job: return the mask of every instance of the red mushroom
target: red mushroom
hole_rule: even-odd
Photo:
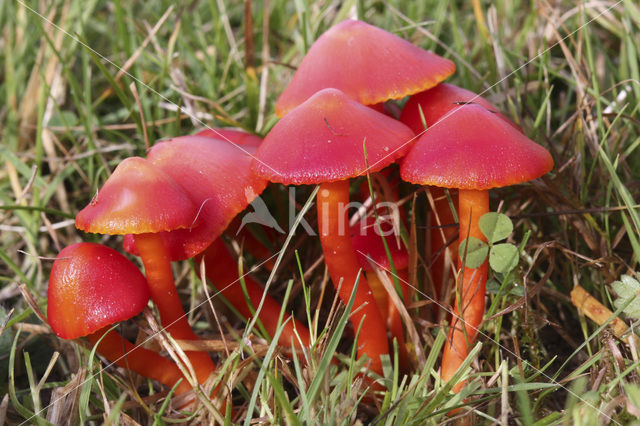
[[[172,261],[197,256],[199,260],[204,257],[207,277],[219,289],[225,289],[222,293],[243,316],[249,317],[251,312],[238,281],[236,263],[230,256],[219,237],[238,213],[246,208],[266,187],[267,181],[252,174],[250,168],[252,157],[228,142],[214,137],[204,137],[214,133],[209,131],[195,136],[180,137],[155,144],[148,154],[148,161],[171,177],[184,191],[195,205],[199,205],[198,225],[193,228],[160,233],[171,254]],[[259,317],[271,335],[275,334],[280,305],[268,295]],[[309,345],[309,332],[299,321],[287,321],[281,336],[281,343],[290,346],[294,323],[305,347]],[[252,153],[256,150],[255,144],[257,137],[236,131],[224,133],[234,143]],[[247,275],[245,282],[251,303],[257,307],[264,292],[260,285]]]
[[[150,150],[147,157],[148,161],[168,175],[186,194],[193,204],[197,206],[198,225],[161,234],[173,260],[188,259],[200,253],[222,234],[236,215],[246,208],[266,187],[267,181],[253,175],[249,167],[256,147],[252,144],[242,145],[246,152],[224,140],[200,136],[185,136],[157,143]]]
[[[480,105],[518,130],[521,130],[503,115],[489,102],[478,94],[452,84],[442,83],[435,87],[411,96],[405,105],[399,120],[408,126],[418,135],[437,123],[458,106],[469,103]],[[432,217],[430,239],[428,247],[431,254],[431,264],[430,271],[434,286],[436,300],[444,300],[443,289],[450,289],[450,284],[454,279],[454,274],[451,268],[453,260],[457,258],[458,243],[454,239],[458,229],[451,225],[456,222],[449,200],[443,188],[432,186],[429,189],[433,202]],[[450,189],[450,195],[453,205],[457,205],[457,193],[456,189]]]
[[[79,243],[67,247],[61,251],[53,264],[49,281],[48,294],[48,321],[56,335],[64,339],[74,339],[86,336],[93,345],[97,345],[97,352],[120,367],[134,371],[141,375],[171,387],[180,379],[185,379],[176,364],[154,352],[139,346],[135,346],[114,331],[109,331],[112,324],[129,319],[142,311],[149,299],[149,292],[145,278],[136,267],[125,257],[116,251],[103,245],[91,243]],[[184,393],[192,388],[187,381],[183,380],[177,389],[177,393]]]
[[[258,150],[253,166],[257,174],[274,182],[286,184],[321,184],[317,195],[318,211],[318,225],[325,261],[335,287],[343,281],[338,295],[346,303],[350,298],[359,268],[348,231],[349,179],[379,170],[401,157],[413,137],[413,133],[401,123],[354,101],[337,89],[323,89],[290,112],[273,127]],[[361,275],[356,294],[351,320],[356,329],[363,323],[358,349],[358,356],[366,354],[372,359],[371,369],[379,374],[383,372],[379,355],[389,353],[385,332],[386,328],[366,280]],[[366,147],[369,169],[365,160],[364,143]]]
[[[431,52],[424,50],[393,34],[358,20],[346,20],[332,27],[317,39],[304,58],[291,81],[276,103],[276,113],[280,118],[320,90],[327,88],[337,88],[349,97],[365,105],[377,104],[390,99],[398,99],[427,89],[434,86],[445,79],[455,71],[455,64]]]
[[[530,140],[515,128],[480,105],[466,104],[455,108],[447,117],[428,129],[402,161],[400,174],[404,180],[414,183],[459,189],[458,208],[460,242],[471,236],[487,241],[477,225],[480,217],[489,211],[488,189],[521,183],[541,176],[552,169],[553,161],[548,151]],[[464,268],[458,284],[459,297],[455,307],[448,340],[443,353],[441,377],[446,381],[450,380],[469,352],[469,348],[475,341],[484,312],[485,285],[487,277],[487,260],[478,269]],[[463,386],[462,382],[453,387],[457,391]]]
[[[197,216],[197,209],[185,193],[169,176],[146,160],[138,157],[133,157],[124,160],[115,170],[89,205],[79,212],[76,218],[76,227],[87,232],[110,234],[134,234],[135,244],[143,262],[152,300],[157,306],[160,313],[162,324],[175,339],[194,340],[198,339],[189,324],[177,293],[171,268],[169,254],[159,232],[193,227]],[[205,352],[186,351],[191,361],[199,383],[206,381],[215,368],[209,354]]]

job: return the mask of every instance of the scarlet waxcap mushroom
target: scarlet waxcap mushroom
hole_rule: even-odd
[[[442,83],[434,87],[411,96],[405,105],[400,116],[399,120],[410,127],[417,134],[421,135],[425,129],[438,124],[439,120],[447,120],[449,115],[460,106],[467,103],[476,104],[483,107],[498,117],[504,120],[519,131],[519,127],[514,124],[498,111],[496,107],[480,96],[466,89],[447,83]],[[436,226],[431,229],[429,246],[431,257],[431,264],[430,271],[434,286],[434,296],[438,299],[443,294],[443,290],[454,279],[450,261],[457,258],[458,242],[451,242],[457,232],[457,227],[441,227],[436,225],[447,225],[454,222],[454,217],[448,200],[442,188],[432,187],[429,190],[433,198],[432,211],[432,223]],[[451,199],[457,205],[457,193],[451,193]]]
[[[66,339],[74,339],[91,334],[106,326],[129,319],[141,312],[148,302],[150,296],[144,276],[131,261],[116,251],[100,244],[88,243],[78,243],[67,247],[60,252],[53,265],[50,276],[48,292],[48,320],[54,332],[60,337]]]
[[[143,158],[131,156],[120,163],[90,203],[76,215],[76,227],[87,232],[114,235],[152,233],[194,226],[198,210],[183,190],[164,172]]]
[[[183,229],[161,234],[169,251],[172,260],[180,260],[190,258],[201,252],[222,234],[234,217],[248,206],[266,187],[267,181],[254,175],[251,171],[252,156],[226,141],[200,136],[183,136],[155,144],[148,154],[148,161],[171,177],[182,189],[199,209],[198,214],[198,226],[188,229]],[[243,147],[254,151],[255,147],[248,145]]]
[[[321,184],[317,195],[318,227],[326,264],[335,287],[339,289],[339,296],[344,303],[348,302],[358,277],[359,265],[349,236],[344,228],[348,221],[348,213],[345,208],[349,203],[349,179],[366,173],[365,144],[369,170],[373,172],[382,169],[402,156],[409,146],[414,136],[412,131],[401,123],[351,99],[339,90],[328,88],[319,91],[286,115],[273,127],[258,150],[253,166],[256,174],[271,181],[286,184]],[[361,334],[358,344],[358,356],[366,355],[371,358],[371,370],[382,375],[381,355],[388,354],[388,346],[384,322],[365,278],[359,277],[351,319],[355,329],[361,325],[369,332]]]
[[[553,166],[553,159],[547,150],[529,139],[504,120],[500,119],[480,105],[469,104],[456,107],[448,117],[429,129],[417,141],[401,162],[401,176],[403,180],[413,183],[450,188],[481,190],[512,185],[535,179],[550,171]]]
[[[56,335],[67,340],[86,336],[100,354],[119,366],[133,371],[171,387],[182,378],[182,382],[177,389],[177,394],[181,394],[190,390],[190,386],[175,363],[150,350],[134,345],[114,331],[109,329],[112,324],[129,319],[141,312],[148,302],[150,295],[145,278],[133,263],[116,251],[100,244],[88,243],[79,243],[67,247],[61,251],[53,264],[48,287],[48,321]]]
[[[553,161],[549,152],[529,139],[507,122],[478,104],[466,104],[453,109],[446,117],[427,129],[401,163],[401,177],[408,182],[458,189],[459,244],[469,237],[487,241],[477,222],[489,210],[489,189],[520,183],[539,177],[552,169]],[[479,268],[470,268],[462,265],[462,260],[458,256],[461,272],[449,335],[443,351],[441,371],[442,380],[448,381],[452,378],[469,352],[470,346],[474,344],[483,317],[485,288],[488,270],[487,260]],[[457,392],[465,383],[459,382],[452,389]]]
[[[276,115],[282,117],[319,90],[332,87],[342,91],[351,98],[365,105],[376,104],[391,99],[398,99],[427,89],[434,86],[448,77],[455,71],[455,64],[429,51],[424,50],[393,34],[359,20],[346,20],[336,25],[319,37],[311,47],[298,68],[293,78],[276,103]]]
[[[429,127],[435,124],[443,117],[452,110],[463,104],[470,103],[480,105],[520,131],[518,127],[498,111],[499,110],[481,96],[469,90],[447,83],[442,83],[430,89],[411,96],[405,105],[400,116],[399,120],[411,128],[416,134],[420,134],[425,130],[424,125],[425,124]],[[425,122],[423,123],[422,116]]]
[[[257,174],[274,182],[286,184],[313,184],[344,180],[366,174],[367,170],[363,145],[366,141],[366,151],[370,172],[378,171],[392,163],[407,151],[414,136],[413,132],[402,123],[363,105],[351,99],[339,90],[330,88],[321,90],[283,117],[270,131],[259,148],[253,166]]]
[[[146,278],[152,299],[157,306],[160,313],[162,324],[175,339],[197,340],[198,336],[194,333],[189,324],[176,289],[168,251],[159,233],[176,229],[195,227],[198,211],[197,207],[177,183],[167,174],[147,160],[137,157],[124,160],[115,170],[89,205],[79,212],[76,218],[76,227],[89,232],[113,234],[134,234],[135,245],[144,265]],[[207,352],[186,351],[186,353],[193,365],[199,383],[204,383],[216,368]]]

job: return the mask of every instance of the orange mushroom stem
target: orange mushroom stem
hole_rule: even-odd
[[[185,378],[180,370],[173,361],[163,357],[157,353],[148,349],[133,344],[114,331],[109,331],[110,325],[93,333],[88,335],[87,338],[92,345],[97,346],[96,351],[110,361],[121,367],[135,372],[143,376],[163,384],[169,387],[173,387],[180,379],[183,379],[176,389],[177,396],[192,389],[191,385]]]
[[[400,367],[405,371],[409,370],[410,358],[405,344],[403,322],[399,311],[391,295],[378,275],[381,271],[391,283],[397,281],[400,285],[401,299],[406,304],[409,299],[408,270],[408,253],[405,247],[397,240],[398,236],[394,234],[393,225],[388,222],[382,221],[376,224],[381,217],[370,216],[351,226],[351,238],[358,261],[365,272],[366,277],[381,315],[386,321],[390,339],[396,339],[398,343]],[[392,276],[392,262],[397,276]],[[384,237],[387,248],[383,242]]]
[[[388,345],[386,335],[386,327],[364,274],[358,274],[360,267],[348,231],[348,225],[349,219],[346,207],[349,203],[349,180],[321,184],[317,195],[319,235],[328,270],[334,285],[339,289],[339,296],[343,302],[347,303],[350,299],[353,288],[357,280],[358,285],[350,319],[356,328],[361,327],[361,336],[367,336],[358,342],[358,358],[366,353],[371,359],[371,370],[379,373],[383,372],[380,355],[388,353]]]
[[[257,308],[263,296],[264,290],[251,276],[247,275],[243,277],[247,294],[246,296],[239,281],[238,272],[235,266],[235,261],[221,240],[217,239],[203,253],[201,257],[205,263],[206,276],[210,281],[239,313],[246,318],[254,316],[249,301],[253,308]],[[282,346],[289,347],[293,344],[297,348],[310,346],[310,335],[308,329],[300,322],[291,316],[285,314],[279,341]],[[268,333],[272,336],[276,334],[281,310],[280,304],[274,299],[267,295],[259,315],[260,320]]]
[[[441,376],[446,382],[451,379],[469,353],[469,349],[475,342],[484,313],[485,301],[485,288],[488,271],[488,263],[487,259],[479,268],[462,268],[462,259],[458,258],[458,262],[461,272],[459,277],[460,283],[451,322],[451,327],[449,331],[448,342],[443,351]],[[487,240],[478,225],[479,218],[489,211],[489,195],[487,190],[464,190],[460,189],[458,194],[459,204],[458,212],[459,216],[459,244],[469,237],[474,237],[486,242]],[[458,392],[465,383],[460,382],[454,386],[454,391]]]
[[[199,338],[193,331],[189,323],[175,286],[169,255],[160,234],[147,233],[134,235],[135,244],[145,268],[145,272],[151,296],[159,311],[162,325],[173,338],[183,340],[198,340]],[[185,351],[196,375],[198,383],[204,383],[215,369],[215,365],[207,352],[195,351]]]

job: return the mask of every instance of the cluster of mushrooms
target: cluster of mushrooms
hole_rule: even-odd
[[[383,180],[398,172],[403,181],[427,186],[432,199],[433,230],[428,245],[433,256],[427,256],[436,301],[443,300],[443,294],[456,294],[441,363],[441,377],[448,382],[473,346],[483,317],[487,260],[478,268],[463,267],[456,243],[472,236],[487,241],[478,226],[478,219],[489,210],[488,189],[534,180],[552,169],[553,161],[547,150],[533,142],[486,100],[467,90],[441,82],[455,72],[454,63],[360,20],[347,20],[332,27],[313,44],[275,106],[279,120],[264,138],[231,129],[211,129],[154,144],[145,158],[135,157],[122,161],[86,208],[78,213],[75,226],[84,232],[125,236],[124,250],[141,257],[145,272],[116,250],[95,243],[80,243],[65,248],[55,260],[49,281],[48,322],[59,337],[69,340],[85,336],[107,360],[171,387],[182,379],[175,393],[185,393],[210,380],[216,368],[208,352],[192,350],[185,352],[193,368],[191,379],[171,360],[154,351],[133,345],[114,331],[111,324],[139,314],[152,298],[163,326],[175,340],[196,340],[176,291],[170,263],[192,258],[204,265],[207,278],[239,313],[248,319],[264,295],[260,284],[246,274],[243,289],[238,282],[237,260],[220,237],[228,226],[271,182],[287,185],[317,185],[317,226],[325,264],[338,295],[345,304],[355,294],[350,321],[358,332],[357,357],[367,356],[371,376],[383,375],[381,356],[388,355],[396,340],[402,368],[409,372],[412,359],[398,305],[420,297],[408,283],[408,254],[400,239],[371,232],[364,235],[344,227],[349,223],[350,179],[380,172],[377,176]],[[286,314],[278,344],[304,349],[313,344],[306,325]],[[268,333],[275,336],[282,307],[267,294],[258,317]],[[380,281],[380,270],[395,276],[397,294],[391,295]],[[359,229],[379,229],[380,224],[370,215],[363,215]],[[401,112],[384,103],[410,96]],[[367,186],[359,191],[362,200],[372,195]],[[265,248],[252,244],[258,254]],[[382,388],[371,381],[374,391]],[[459,227],[443,226],[457,222]]]

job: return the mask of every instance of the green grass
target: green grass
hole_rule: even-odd
[[[47,2],[0,1],[0,288],[0,423],[137,422],[142,424],[223,421],[248,424],[255,420],[273,424],[317,423],[433,424],[445,421],[451,408],[462,407],[461,419],[473,415],[474,423],[515,422],[522,424],[592,424],[601,420],[628,425],[640,414],[639,352],[587,318],[571,303],[570,292],[578,284],[630,323],[612,303],[616,296],[609,285],[623,274],[636,275],[640,251],[640,9],[635,2],[559,2],[554,9],[546,1],[477,1],[480,9],[474,13],[473,2],[397,1],[288,1],[250,2],[252,17],[251,42],[242,27],[247,21],[243,2],[223,0],[172,2],[54,0]],[[438,379],[439,357],[445,336],[429,315],[430,305],[409,308],[424,356],[407,377],[399,375],[391,356],[383,379],[390,389],[378,403],[361,398],[366,383],[356,374],[363,361],[356,361],[344,308],[332,306],[334,291],[323,279],[323,266],[310,270],[320,254],[318,239],[296,234],[291,237],[274,278],[262,268],[254,275],[271,286],[269,291],[305,322],[310,319],[317,344],[292,361],[256,327],[248,329],[215,297],[221,328],[212,317],[199,277],[185,261],[174,266],[194,328],[207,339],[220,341],[222,329],[229,341],[239,343],[228,352],[213,352],[233,410],[218,414],[204,396],[195,413],[180,413],[155,385],[116,368],[103,369],[86,344],[59,340],[33,312],[46,309],[46,289],[51,260],[62,247],[83,239],[102,242],[119,249],[121,240],[80,234],[69,220],[85,206],[122,158],[142,154],[158,139],[187,134],[203,126],[237,126],[263,135],[275,124],[274,103],[312,42],[330,26],[346,17],[354,5],[360,18],[457,62],[457,71],[448,81],[485,96],[555,157],[554,172],[532,183],[493,191],[490,201],[513,219],[515,230],[508,242],[525,245],[518,269],[491,292],[480,343],[458,374],[469,382],[460,395]],[[427,200],[419,187],[401,186],[416,228],[418,248],[423,246]],[[274,205],[286,202],[286,190],[273,186],[264,195]],[[416,271],[420,288],[426,290],[424,263]],[[301,189],[296,201],[304,205],[313,188]],[[285,224],[287,208],[273,207]],[[194,119],[176,109],[176,104],[196,114]],[[19,286],[34,297],[29,305]],[[340,364],[329,362],[337,352]]]

